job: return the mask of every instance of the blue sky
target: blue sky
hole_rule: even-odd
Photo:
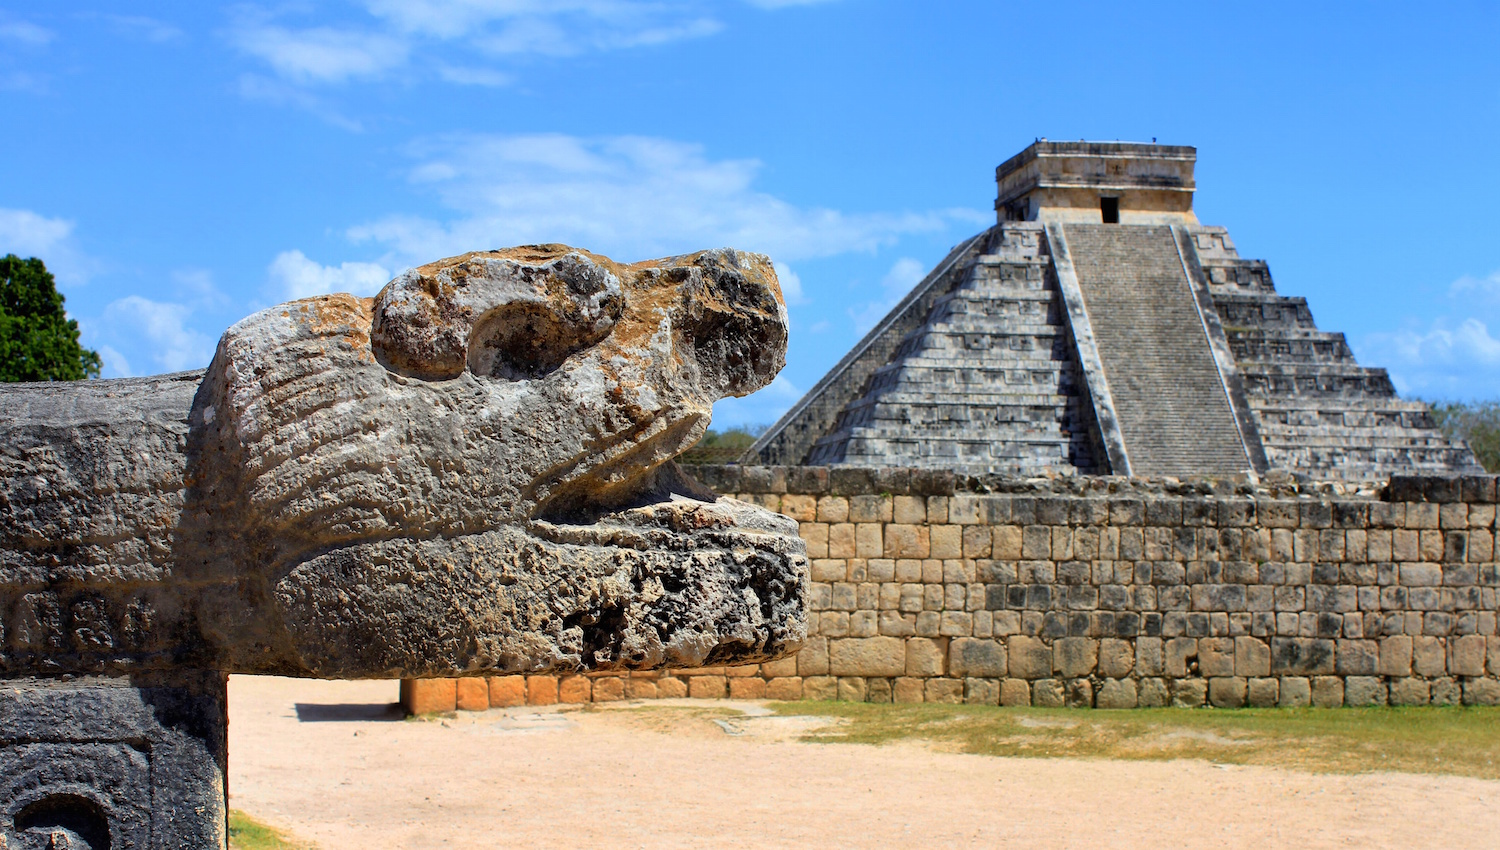
[[[0,101],[9,120],[0,140],[0,251],[44,258],[111,377],[205,366],[221,330],[251,311],[291,298],[337,290],[371,294],[400,269],[464,251],[539,241],[564,241],[627,261],[724,245],[769,253],[781,268],[793,325],[787,368],[775,384],[750,398],[719,404],[715,426],[772,422],[953,244],[992,222],[993,168],[1037,137],[1146,140],[1198,146],[1198,217],[1229,228],[1244,256],[1267,259],[1281,292],[1307,297],[1321,328],[1346,332],[1364,364],[1387,366],[1404,393],[1429,397],[1500,398],[1500,4],[1076,4],[766,0],[362,0],[244,4],[0,2]]]

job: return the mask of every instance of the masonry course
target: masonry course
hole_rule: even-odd
[[[580,676],[574,700],[605,699],[695,696],[1123,708],[1154,706],[1322,706],[1496,704],[1500,701],[1500,566],[1496,559],[1496,478],[1397,476],[1387,483],[1309,482],[1278,475],[1258,484],[1232,479],[968,476],[926,469],[720,466],[690,468],[706,485],[798,520],[812,567],[809,640],[796,657],[766,664]],[[521,700],[520,682],[506,692]]]

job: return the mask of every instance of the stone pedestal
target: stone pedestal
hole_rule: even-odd
[[[75,677],[68,679],[18,679],[0,683],[0,849],[13,850],[52,848],[128,850],[226,847],[226,675],[214,672],[188,672],[162,678]]]

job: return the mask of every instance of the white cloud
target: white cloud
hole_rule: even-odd
[[[1453,298],[1463,298],[1477,296],[1489,301],[1500,301],[1500,269],[1483,278],[1466,275],[1455,281],[1450,287],[1448,295]]]
[[[214,339],[188,326],[193,311],[185,304],[159,302],[133,295],[111,302],[99,318],[80,322],[86,344],[99,348],[112,374],[131,375],[131,364],[119,351],[123,348],[149,361],[155,372],[174,372],[206,366],[213,355]]]
[[[925,277],[928,268],[914,258],[904,257],[897,260],[881,281],[881,297],[857,308],[851,307],[848,311],[858,333],[863,334],[872,328],[889,313],[902,298]]]
[[[789,305],[801,304],[805,302],[804,294],[800,277],[786,264],[779,262],[773,263],[785,302]]]
[[[288,105],[301,109],[334,126],[356,133],[363,131],[363,125],[344,116],[329,106],[320,98],[300,88],[253,74],[243,74],[238,81],[238,90],[243,97],[275,105]]]
[[[49,218],[28,210],[0,208],[0,255],[12,253],[24,258],[35,257],[42,259],[51,273],[64,285],[80,285],[86,282],[97,265],[78,249],[73,238],[74,222],[59,218]]]
[[[49,43],[56,37],[53,32],[42,27],[25,21],[8,21],[0,24],[0,40],[8,41],[35,46],[41,46]]]
[[[410,47],[405,41],[385,34],[321,27],[297,30],[272,25],[254,24],[241,26],[234,31],[233,40],[241,51],[266,61],[278,74],[297,82],[342,82],[352,78],[374,78],[406,62]]]
[[[360,262],[345,262],[336,267],[322,265],[308,258],[299,249],[280,253],[269,266],[269,274],[280,295],[288,299],[297,299],[338,292],[347,292],[362,296],[374,295],[393,277],[387,269],[377,264]]]
[[[1427,330],[1409,329],[1367,335],[1358,347],[1359,360],[1366,366],[1386,366],[1397,389],[1404,395],[1449,398],[1493,397],[1500,394],[1500,341],[1493,336],[1485,321],[1471,317],[1454,325],[1445,319],[1439,319]]]
[[[458,216],[446,222],[396,214],[349,229],[352,240],[382,242],[390,248],[389,265],[414,265],[466,251],[535,242],[566,242],[630,261],[725,245],[769,254],[779,262],[874,250],[906,234],[940,232],[955,220],[972,220],[981,214],[965,210],[915,213],[848,213],[820,207],[800,207],[753,187],[760,164],[754,160],[712,160],[701,146],[657,138],[627,137],[589,139],[557,134],[532,135],[451,137],[426,143],[410,176],[415,183],[431,187]]]
[[[229,39],[243,53],[263,61],[279,76],[298,85],[330,84],[386,78],[395,69],[411,70],[407,77],[435,76],[445,82],[462,85],[504,86],[512,80],[506,71],[482,66],[485,60],[532,55],[565,57],[587,53],[656,46],[709,36],[723,30],[723,24],[705,10],[713,5],[702,0],[442,0],[365,0],[367,18],[349,25],[296,26],[287,21],[298,11],[274,12],[242,6],[231,26]]]

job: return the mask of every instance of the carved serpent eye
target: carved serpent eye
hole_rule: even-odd
[[[458,377],[466,367],[476,375],[511,380],[539,379],[560,367],[569,356],[597,344],[607,336],[624,310],[624,295],[617,276],[589,257],[570,251],[561,254],[551,246],[534,246],[519,258],[476,253],[409,271],[392,281],[376,298],[371,342],[378,360],[393,372],[425,380],[444,380]]]

